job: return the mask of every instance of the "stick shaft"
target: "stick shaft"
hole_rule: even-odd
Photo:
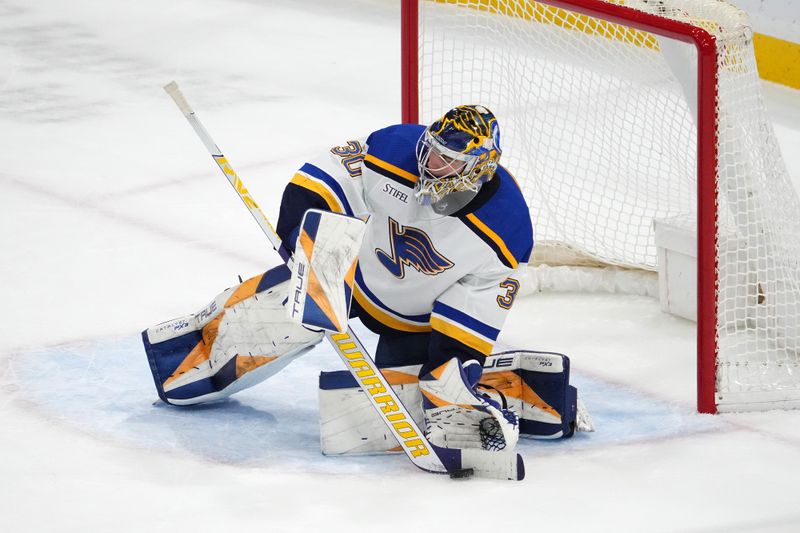
[[[203,143],[214,160],[262,230],[274,248],[285,262],[291,267],[292,257],[282,245],[282,241],[264,213],[252,197],[242,181],[232,167],[199,119],[178,87],[177,83],[173,81],[164,87],[165,91],[170,95]]]
[[[373,407],[397,440],[410,460],[421,469],[432,472],[443,473],[455,468],[460,468],[460,464],[449,468],[444,465],[438,454],[447,455],[448,451],[434,447],[426,438],[360,341],[348,326],[347,333],[333,334],[326,331],[326,337],[340,358],[369,398]],[[252,198],[241,180],[231,166],[198,118],[178,87],[177,83],[173,81],[164,87],[191,125],[206,147],[210,154],[273,246],[290,268],[293,261],[291,256],[283,245],[282,241],[264,213]]]

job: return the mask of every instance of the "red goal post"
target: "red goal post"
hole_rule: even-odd
[[[564,25],[564,20],[581,20],[582,27],[593,27],[599,21],[693,45],[696,50],[696,156],[695,175],[690,177],[696,181],[695,210],[697,237],[697,409],[704,413],[715,413],[721,400],[729,396],[720,394],[717,386],[720,345],[720,331],[737,328],[721,321],[719,305],[721,294],[719,274],[721,250],[719,241],[720,165],[718,150],[721,142],[719,130],[719,66],[725,59],[720,56],[731,52],[717,49],[721,36],[712,34],[715,25],[707,20],[695,23],[687,17],[681,20],[664,15],[652,6],[675,5],[684,6],[689,2],[715,2],[719,0],[544,0],[537,1],[469,0],[440,0],[432,10],[446,17],[445,9],[481,12],[492,25],[491,16],[517,20],[511,23],[518,43],[526,30],[519,29],[527,20],[532,31],[537,31],[536,25]],[[428,30],[427,21],[422,19],[420,5],[432,3],[413,0],[402,0],[402,24],[401,29],[402,51],[402,121],[411,123],[426,122],[444,109],[429,109],[421,114],[420,93],[429,75],[420,63],[425,43],[421,42]],[[503,55],[494,50],[493,37],[486,37],[488,52],[474,51],[464,65],[476,65],[478,60],[495,61]],[[436,91],[438,86],[458,99],[457,79],[472,79],[444,73],[430,91]],[[790,312],[789,331],[794,331],[797,311],[796,305]],[[452,101],[453,105],[463,103],[483,103],[494,109],[492,103],[484,101]],[[440,45],[439,53],[446,54],[455,47]],[[609,263],[629,266],[633,263],[625,259],[615,263],[612,257]],[[635,3],[645,5],[647,11],[628,6]],[[558,18],[542,19],[557,11],[561,13]],[[432,28],[439,36],[449,29]],[[760,278],[756,283],[760,298],[762,283]],[[463,95],[481,94],[470,88]],[[467,31],[478,31],[471,21]],[[506,82],[493,77],[490,84]],[[504,31],[493,26],[494,35]],[[793,240],[787,247],[795,252]],[[746,404],[748,400],[737,401],[736,405]],[[737,212],[733,218],[745,216]],[[528,176],[516,176],[524,181]],[[780,326],[785,329],[787,320]],[[685,137],[693,138],[694,132]],[[523,77],[524,83],[531,83]]]

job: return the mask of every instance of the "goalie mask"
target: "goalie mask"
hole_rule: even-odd
[[[499,142],[499,127],[495,116],[485,107],[478,105],[466,105],[453,108],[442,117],[427,127],[417,143],[416,152],[420,177],[415,186],[415,196],[420,204],[431,206],[436,213],[442,215],[452,214],[466,205],[476,196],[482,185],[493,177],[501,154]]]

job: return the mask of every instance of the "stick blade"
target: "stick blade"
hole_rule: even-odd
[[[476,449],[463,449],[461,456],[462,469],[467,468],[473,470],[475,476],[494,479],[513,480],[520,481],[524,479],[525,473],[524,462],[522,456],[514,452],[492,452]]]
[[[447,473],[452,475],[454,472],[456,478],[461,477],[459,472],[470,470],[473,476],[493,479],[512,480],[520,481],[524,479],[525,473],[524,461],[521,455],[513,451],[498,452],[466,448],[462,449],[450,448],[444,448],[431,444],[436,454],[440,459]]]

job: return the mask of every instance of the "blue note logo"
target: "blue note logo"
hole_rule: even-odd
[[[427,275],[437,275],[454,266],[454,263],[449,260],[436,250],[429,237],[424,231],[411,227],[404,227],[389,217],[389,236],[391,248],[391,254],[379,249],[375,250],[376,255],[383,266],[397,278],[404,278],[405,273],[404,266],[411,266],[421,273]]]

